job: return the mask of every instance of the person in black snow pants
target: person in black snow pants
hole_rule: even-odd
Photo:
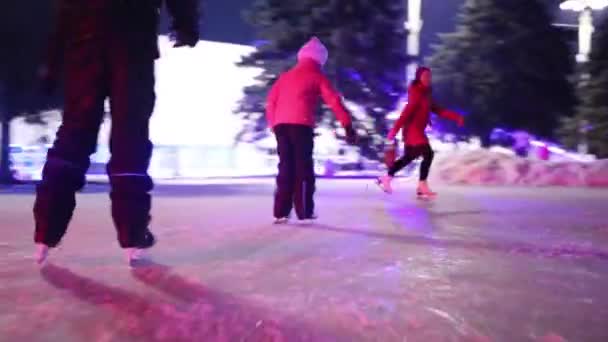
[[[105,99],[109,98],[112,125],[110,143],[111,158],[107,166],[111,189],[111,212],[120,246],[125,249],[130,264],[138,260],[143,249],[153,247],[156,239],[149,229],[153,181],[147,173],[152,152],[152,144],[149,138],[149,122],[155,103],[155,85],[154,66],[159,54],[157,42],[161,0],[57,0],[57,22],[51,38],[46,64],[40,69],[45,88],[51,91],[59,77],[63,77],[65,98],[62,124],[58,130],[54,144],[48,152],[34,206],[35,230],[34,240],[37,245],[37,263],[45,262],[49,249],[59,244],[66,231],[76,205],[75,195],[85,184],[85,175],[90,163],[89,156],[95,152],[99,129],[103,120]],[[199,38],[199,9],[197,0],[164,0],[173,19],[172,28],[178,46],[195,46]]]
[[[328,50],[315,36],[298,51],[298,64],[280,76],[269,92],[266,111],[268,122],[276,137],[279,160],[279,170],[274,202],[274,211],[275,223],[283,223],[287,221],[294,204],[298,220],[305,221],[316,218],[314,200],[315,180],[313,156],[314,144],[314,115],[322,98],[334,112],[345,130],[348,142],[353,143],[356,138],[351,122],[351,116],[343,104],[340,94],[336,91],[321,70],[328,57]]]

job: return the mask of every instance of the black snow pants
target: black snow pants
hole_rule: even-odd
[[[76,205],[75,193],[85,185],[85,174],[90,164],[89,156],[95,152],[99,130],[104,114],[104,101],[109,98],[112,125],[110,143],[111,158],[107,166],[111,187],[111,212],[121,248],[138,247],[145,243],[150,218],[152,181],[147,172],[152,152],[152,144],[149,138],[149,121],[155,102],[154,83],[154,53],[144,53],[126,48],[123,43],[112,45],[112,39],[106,42],[90,39],[78,43],[65,51],[65,102],[62,124],[59,129],[54,144],[48,153],[34,206],[35,228],[34,242],[54,247],[60,242],[66,231]]]
[[[277,146],[279,158],[278,175],[276,179],[276,187],[274,203],[274,218],[288,217],[294,205],[298,219],[305,219],[312,218],[314,211],[315,178],[313,156],[314,141],[313,136],[313,128],[305,125],[285,124],[280,124],[274,127],[274,131],[277,141]]]

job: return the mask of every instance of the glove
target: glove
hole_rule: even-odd
[[[456,122],[459,127],[463,127],[464,125],[464,118],[463,116],[459,116],[456,121]]]
[[[397,143],[396,139],[387,139],[384,145],[384,162],[387,167],[390,168],[393,166],[396,159],[397,149]]]
[[[347,143],[352,145],[356,143],[357,141],[357,136],[355,131],[352,126],[352,124],[350,124],[344,127],[346,135],[346,139]]]
[[[385,151],[392,151],[396,150],[397,143],[396,139],[387,139],[384,144],[384,147]]]

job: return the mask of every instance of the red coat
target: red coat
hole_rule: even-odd
[[[351,122],[350,114],[342,103],[341,95],[333,87],[328,79],[322,72],[320,65],[312,59],[302,59],[295,67],[281,75],[272,87],[267,99],[266,114],[269,126],[273,127],[279,124],[299,124],[313,127],[315,123],[315,114],[321,98],[329,106],[343,126],[348,126]]]
[[[406,145],[419,145],[428,144],[428,139],[426,135],[425,130],[430,120],[430,113],[433,112],[442,117],[448,119],[461,123],[463,119],[462,116],[452,111],[447,110],[441,107],[432,101],[431,94],[429,89],[420,84],[409,86],[408,93],[408,102],[401,115],[394,125],[388,136],[388,140],[393,140],[398,132],[403,128],[403,139]]]

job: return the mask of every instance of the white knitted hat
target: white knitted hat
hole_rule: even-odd
[[[322,66],[325,64],[328,58],[328,51],[321,41],[316,37],[312,37],[299,51],[297,56],[299,61],[307,58],[315,60],[317,62]]]

